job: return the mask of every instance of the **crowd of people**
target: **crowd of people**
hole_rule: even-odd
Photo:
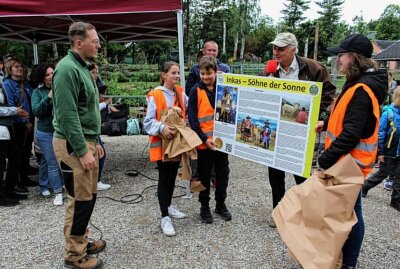
[[[3,146],[1,150],[0,179],[2,179],[0,186],[0,206],[13,206],[19,204],[19,200],[26,200],[30,191],[28,188],[39,186],[39,194],[45,198],[54,197],[53,204],[59,206],[65,204],[63,195],[64,185],[60,169],[54,154],[53,145],[53,102],[52,79],[55,67],[54,63],[39,64],[33,67],[28,79],[26,65],[12,54],[5,54],[1,60],[0,97],[1,106],[0,123],[0,142]],[[100,191],[108,189],[112,186],[102,182],[101,178],[105,160],[105,156],[99,160],[99,174],[97,187]],[[109,106],[110,98],[106,100],[100,96],[99,101],[99,108],[115,112],[115,107]],[[30,162],[33,158],[39,166],[38,172]],[[37,176],[40,180],[32,180],[30,176]],[[91,64],[88,69],[93,73],[93,69]],[[34,150],[32,150],[32,142],[34,142]],[[104,150],[104,144],[99,140]],[[95,81],[98,77],[92,76]]]
[[[68,53],[57,65],[43,64],[33,67],[29,81],[26,66],[12,55],[5,55],[2,62],[4,66],[0,83],[0,205],[7,206],[17,205],[20,200],[27,199],[28,187],[39,185],[40,195],[50,197],[54,193],[53,205],[63,205],[65,192],[68,200],[66,208],[64,230],[65,241],[64,264],[65,268],[103,268],[102,259],[92,256],[103,251],[107,245],[104,240],[88,240],[88,225],[95,206],[98,191],[110,188],[101,178],[106,152],[100,136],[100,109],[114,109],[108,106],[111,100],[101,96],[98,69],[94,61],[101,46],[95,27],[89,23],[75,22],[69,26],[68,35],[71,47]],[[318,159],[320,178],[326,178],[324,171],[331,167],[347,153],[352,156],[367,179],[354,206],[358,221],[353,227],[342,249],[343,257],[342,269],[355,268],[362,244],[364,232],[361,197],[366,197],[368,190],[377,185],[390,175],[393,181],[391,206],[400,212],[400,166],[399,161],[400,87],[393,88],[393,103],[387,106],[381,116],[381,107],[393,82],[386,70],[379,69],[377,63],[371,59],[373,48],[368,38],[359,34],[353,34],[346,37],[339,46],[327,49],[330,53],[336,54],[339,70],[347,78],[339,95],[335,97],[336,89],[325,67],[318,62],[298,55],[298,41],[292,33],[279,33],[271,43],[273,55],[278,64],[276,72],[270,75],[279,78],[322,82],[322,97],[318,124],[314,127],[316,132],[327,131],[325,149]],[[185,88],[179,86],[180,68],[176,62],[165,62],[160,73],[160,85],[148,93],[148,104],[144,127],[150,139],[150,161],[156,162],[159,176],[157,194],[161,216],[160,226],[163,233],[169,237],[176,234],[172,219],[181,219],[187,216],[171,203],[180,160],[163,161],[163,141],[175,139],[177,128],[161,120],[170,108],[179,108],[181,120],[188,120],[188,124],[202,142],[196,149],[198,157],[194,173],[205,189],[198,194],[200,221],[209,224],[213,223],[213,215],[210,208],[211,182],[215,185],[215,213],[223,220],[230,221],[233,217],[227,206],[229,175],[229,159],[227,154],[217,150],[213,139],[216,91],[216,80],[218,72],[230,72],[229,66],[217,61],[218,45],[213,41],[207,41],[204,46],[199,62],[192,68]],[[285,194],[285,172],[268,166],[268,176],[272,191],[272,208],[276,207]],[[33,140],[40,150],[39,182],[32,181],[28,176]],[[308,120],[304,106],[297,121],[303,123]],[[376,162],[377,157],[380,164],[379,171],[368,177]],[[243,139],[246,140],[251,121],[244,125]],[[294,175],[296,184],[304,183],[305,178]],[[267,224],[274,229],[276,225],[272,216]],[[269,139],[261,141],[265,148],[269,148]],[[264,129],[271,133],[269,122],[265,122]],[[222,113],[223,118],[229,115]]]

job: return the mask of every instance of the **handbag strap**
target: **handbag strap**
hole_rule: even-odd
[[[17,105],[17,107],[20,107],[22,103],[23,99],[25,95],[25,89],[24,84],[25,83],[21,82],[19,83],[21,88],[20,93],[19,99]]]

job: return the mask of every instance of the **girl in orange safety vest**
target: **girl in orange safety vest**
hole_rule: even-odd
[[[147,95],[148,101],[147,113],[144,122],[144,127],[146,131],[150,136],[150,161],[157,163],[159,173],[157,193],[162,217],[161,222],[161,228],[164,234],[168,236],[172,236],[176,235],[171,218],[175,218],[179,219],[187,216],[181,212],[171,204],[179,163],[179,161],[171,161],[163,162],[162,157],[162,141],[161,136],[165,139],[173,139],[176,133],[176,129],[172,126],[168,126],[160,121],[162,114],[163,116],[170,107],[180,107],[182,111],[182,118],[186,117],[187,98],[182,87],[177,84],[180,78],[179,64],[170,61],[164,63],[163,69],[160,75],[160,85],[153,90]]]

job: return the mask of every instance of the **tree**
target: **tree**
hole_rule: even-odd
[[[234,47],[233,58],[236,59],[237,57],[237,51],[239,40],[241,41],[240,46],[240,54],[239,58],[243,59],[245,49],[246,39],[248,35],[251,30],[256,24],[258,20],[259,14],[259,0],[238,0],[238,2],[233,1],[231,7],[233,10],[233,27],[231,32],[234,37]]]
[[[317,13],[321,15],[317,20],[319,26],[320,32],[319,31],[318,52],[319,58],[326,58],[327,55],[326,52],[327,47],[334,42],[338,42],[332,38],[337,35],[336,32],[338,31],[337,26],[339,25],[340,21],[342,6],[345,0],[322,0],[320,1],[316,1],[316,4],[322,9]]]
[[[149,64],[158,64],[161,60],[161,62],[169,60],[173,60],[170,57],[170,52],[171,48],[176,48],[177,46],[177,41],[175,40],[165,40],[161,41],[155,41],[141,42],[137,43],[138,51],[143,51],[145,54]]]
[[[285,8],[280,12],[284,15],[283,16],[282,32],[285,31],[294,33],[296,35],[299,25],[307,18],[304,16],[304,12],[308,10],[310,1],[306,0],[287,0],[285,1],[289,3],[284,3]]]
[[[380,20],[379,18],[375,29],[377,32],[376,37],[377,39],[390,40],[399,40],[400,38],[400,5],[393,5],[393,4],[387,6],[382,14]]]
[[[273,41],[276,34],[276,28],[273,24],[272,18],[267,16],[263,16],[253,29],[250,33],[246,40],[246,52],[254,54],[262,58],[263,62],[264,61],[271,59],[272,55],[271,51],[272,47],[269,42]]]
[[[370,28],[369,28],[367,23],[364,20],[364,18],[362,14],[360,15],[356,15],[352,20],[354,25],[352,28],[352,30],[353,32],[365,35],[369,33],[370,32]]]
[[[307,48],[307,57],[308,57],[312,56],[314,48],[315,36],[315,31],[316,25],[315,21],[311,21],[307,20],[309,21],[304,22],[300,25],[296,31],[296,35],[298,42],[298,47],[299,49],[298,54],[304,56],[306,56],[305,51]]]

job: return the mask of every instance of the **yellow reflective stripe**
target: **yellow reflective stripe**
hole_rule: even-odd
[[[199,124],[200,123],[202,123],[213,120],[214,119],[214,115],[208,115],[210,116],[200,117],[202,118],[198,117]]]
[[[150,143],[150,148],[154,148],[161,147],[161,141],[158,141]]]

